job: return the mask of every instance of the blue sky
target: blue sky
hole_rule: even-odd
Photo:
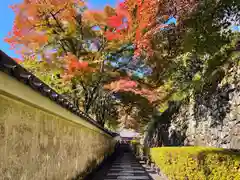
[[[23,0],[0,0],[0,20],[1,24],[0,33],[0,49],[10,56],[13,57],[18,57],[14,52],[13,50],[10,50],[10,48],[8,44],[3,41],[4,38],[12,28],[14,18],[14,14],[12,10],[9,8],[9,4],[10,5],[21,2]],[[100,9],[104,7],[106,5],[115,6],[117,1],[115,0],[88,0],[88,2],[89,8],[94,9]]]
[[[0,3],[0,20],[1,24],[0,33],[0,49],[9,55],[13,57],[17,57],[16,56],[13,51],[9,50],[9,48],[8,44],[3,41],[3,39],[8,33],[11,29],[13,24],[14,17],[14,13],[12,11],[9,7],[9,5],[20,2],[20,0],[2,0]]]

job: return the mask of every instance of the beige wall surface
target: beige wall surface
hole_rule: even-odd
[[[27,180],[42,180],[40,179],[61,180],[70,179],[78,174],[85,172],[87,167],[92,165],[95,162],[100,163],[105,155],[109,153],[113,150],[114,142],[113,138],[89,123],[70,113],[50,100],[42,96],[25,85],[6,75],[0,72],[0,179]]]

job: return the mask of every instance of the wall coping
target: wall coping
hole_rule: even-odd
[[[116,136],[116,133],[112,132],[98,124],[96,121],[85,113],[81,111],[73,104],[61,95],[56,92],[34,75],[28,71],[3,52],[0,49],[0,71],[1,71],[14,78],[21,82],[23,84],[29,87],[36,92],[49,99],[57,105],[61,106],[61,107],[84,120],[92,125],[97,128],[101,130],[107,134],[113,137]],[[13,95],[17,95],[16,93]]]

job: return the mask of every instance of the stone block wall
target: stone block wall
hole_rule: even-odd
[[[185,141],[180,145],[192,145],[209,146],[225,148],[240,149],[240,66],[235,66],[230,70],[214,92],[205,94],[199,94],[195,99],[191,99],[188,104],[183,104],[180,109],[171,120],[171,125],[168,132],[172,132],[174,131],[179,132],[176,134],[181,134],[185,137]],[[169,137],[170,141],[173,137]]]

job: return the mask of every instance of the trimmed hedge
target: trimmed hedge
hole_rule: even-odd
[[[220,148],[202,147],[161,147],[159,148],[152,148],[150,151],[151,158],[155,163],[169,179],[174,180],[240,180],[240,152]]]
[[[139,142],[140,141],[135,140],[131,140],[130,144],[133,151],[136,156],[140,156],[141,152],[141,146]]]

